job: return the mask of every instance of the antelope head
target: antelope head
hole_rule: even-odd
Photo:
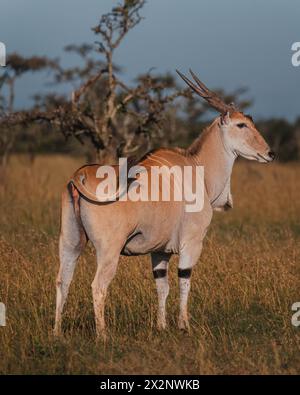
[[[275,155],[256,127],[251,117],[242,113],[232,104],[228,105],[214,92],[210,91],[190,69],[190,72],[195,82],[195,83],[190,80],[176,69],[176,71],[192,90],[207,101],[209,105],[218,111],[222,115],[220,115],[218,124],[222,134],[222,138],[225,148],[236,156],[241,156],[250,160],[255,160],[262,163],[274,161]]]

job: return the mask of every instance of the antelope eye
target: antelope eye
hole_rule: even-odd
[[[241,129],[242,128],[244,128],[248,126],[244,123],[239,123],[238,122],[237,127]]]

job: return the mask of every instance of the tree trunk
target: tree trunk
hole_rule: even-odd
[[[108,149],[98,151],[96,155],[96,162],[102,165],[113,165],[118,163],[118,158],[116,150],[110,148],[106,148]]]
[[[2,189],[3,191],[6,184],[7,174],[7,165],[4,166],[3,163],[2,158],[1,156],[0,169],[0,192]]]

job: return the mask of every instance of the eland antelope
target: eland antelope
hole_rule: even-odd
[[[162,329],[166,328],[166,300],[169,292],[168,275],[168,264],[173,253],[179,255],[178,271],[180,294],[180,309],[178,323],[180,329],[189,330],[189,323],[187,306],[193,268],[199,260],[204,239],[212,218],[213,210],[227,210],[233,206],[230,186],[230,182],[233,165],[238,156],[264,163],[273,161],[275,155],[256,128],[251,117],[244,114],[232,105],[228,105],[215,93],[211,91],[191,72],[194,82],[178,72],[191,89],[203,98],[220,114],[187,149],[158,149],[145,156],[139,163],[148,169],[152,166],[204,166],[204,199],[202,211],[196,212],[185,212],[184,207],[185,201],[117,201],[102,203],[95,198],[95,187],[99,181],[96,177],[96,172],[100,165],[88,165],[77,170],[69,182],[62,195],[61,231],[59,243],[60,267],[57,280],[56,317],[54,330],[56,335],[61,333],[62,311],[65,303],[77,260],[89,239],[96,249],[97,269],[92,285],[93,300],[97,335],[105,335],[104,306],[108,287],[115,275],[120,255],[132,256],[150,253],[153,273],[158,293],[158,307],[157,328]]]

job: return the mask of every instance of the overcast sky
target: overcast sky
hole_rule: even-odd
[[[291,61],[292,52],[291,47],[293,42],[300,41],[300,0],[149,0],[141,14],[146,18],[126,38],[116,53],[116,62],[124,68],[125,79],[130,82],[136,75],[154,67],[160,72],[173,71],[176,67],[185,72],[190,67],[197,72],[203,81],[211,88],[223,88],[229,92],[241,86],[249,87],[248,97],[253,98],[255,103],[250,112],[257,117],[266,118],[270,116],[285,117],[291,120],[300,115],[300,67],[293,67]],[[64,55],[62,48],[66,45],[72,43],[94,42],[95,37],[90,28],[96,25],[101,14],[110,10],[117,1],[107,0],[0,0],[0,41],[5,42],[8,52],[16,51],[25,56],[36,55],[46,55],[50,57],[61,57],[65,65],[76,65],[77,57]],[[34,93],[42,90],[49,78],[44,75],[24,78],[17,86],[17,104],[18,108],[29,106],[32,102],[30,98]]]

